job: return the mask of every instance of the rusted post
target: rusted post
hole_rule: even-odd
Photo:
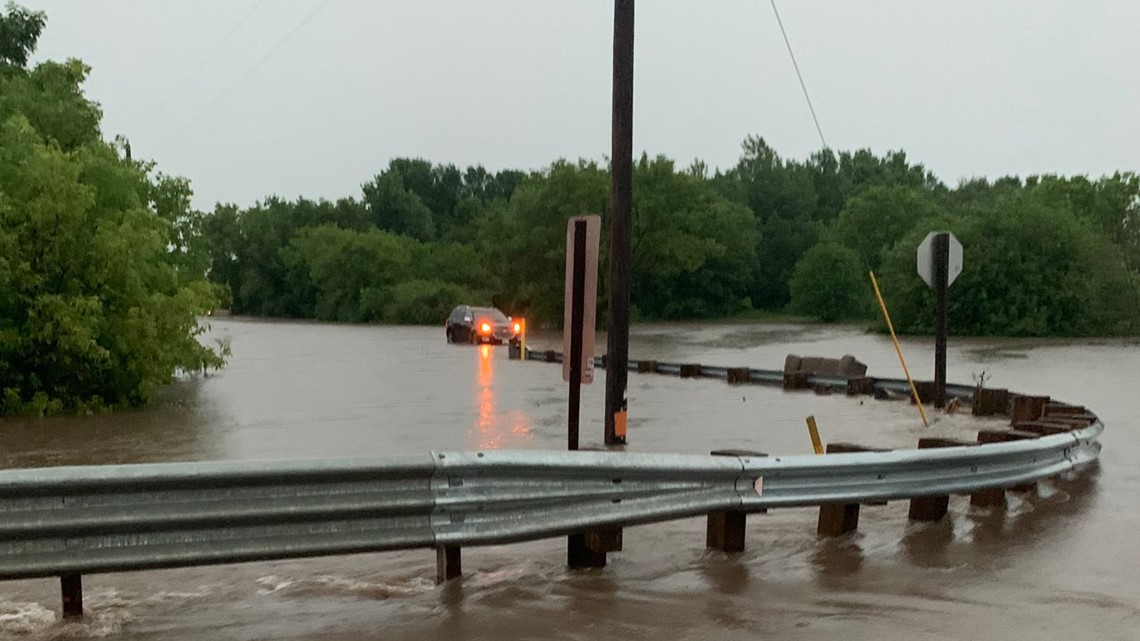
[[[996,443],[1037,438],[1037,434],[1021,431],[993,430],[980,430],[976,441],[980,444]],[[989,488],[991,489],[979,490],[971,495],[971,505],[981,507],[1000,506],[1006,504],[1005,492],[1007,488]],[[1035,487],[1035,484],[1018,486],[1020,490]]]
[[[82,578],[80,574],[65,574],[60,576],[62,604],[62,614],[64,619],[71,619],[80,618],[84,615],[82,585]]]
[[[977,388],[974,393],[972,405],[972,414],[976,416],[1005,415],[1009,413],[1009,403],[1010,395],[1008,389],[992,388]]]
[[[848,379],[846,391],[847,395],[873,395],[875,391],[874,383],[875,379],[871,377],[857,377]]]
[[[783,379],[783,388],[786,390],[798,390],[810,388],[809,377],[812,375],[808,372],[785,372]]]
[[[655,373],[657,370],[657,360],[642,360],[637,362],[637,373]]]
[[[751,370],[746,367],[740,367],[736,368],[727,368],[727,382],[730,384],[744,384],[751,383]]]
[[[945,517],[948,512],[949,495],[939,495],[935,496],[926,496],[911,498],[908,515],[909,520],[925,522],[936,522]],[[918,449],[925,449],[951,447],[970,445],[976,445],[976,443],[943,438],[928,437],[919,439]]]
[[[436,583],[441,584],[453,579],[461,577],[462,573],[461,554],[461,548],[457,546],[438,546],[436,549]]]
[[[1011,413],[1011,425],[1015,426],[1019,423],[1027,421],[1033,421],[1039,419],[1044,413],[1045,408],[1049,402],[1049,396],[1031,396],[1019,395],[1013,397]]]
[[[831,503],[821,505],[817,527],[817,534],[821,536],[836,537],[855,531],[858,527],[860,504],[856,503]],[[888,451],[882,449],[870,448],[848,443],[829,443],[826,448],[826,454],[861,452]]]
[[[708,514],[706,533],[706,548],[730,553],[744,552],[747,515],[744,511],[729,510],[712,512]],[[728,456],[741,458],[754,457],[767,457],[766,453],[747,450],[728,449],[711,451],[712,456]]]
[[[701,376],[701,368],[700,364],[681,364],[679,374],[681,378],[693,378]]]

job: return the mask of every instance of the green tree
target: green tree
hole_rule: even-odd
[[[936,215],[939,209],[930,193],[915,188],[896,185],[870,187],[850,198],[834,223],[837,240],[855,251],[865,266],[876,271],[880,268],[883,253],[911,229]]]
[[[26,67],[30,56],[35,51],[39,38],[46,23],[45,13],[30,11],[9,1],[5,8],[6,13],[0,13],[0,66],[6,65],[21,68]]]
[[[827,322],[865,317],[868,309],[869,293],[865,268],[856,252],[844,246],[831,242],[821,242],[805,252],[797,264],[789,285],[791,296],[791,310]]]

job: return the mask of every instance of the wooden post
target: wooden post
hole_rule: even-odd
[[[682,364],[680,367],[679,376],[682,378],[693,378],[701,376],[701,364]]]
[[[1009,414],[1010,395],[1008,389],[990,388],[979,388],[975,390],[972,405],[972,414],[976,416],[1005,415]]]
[[[810,389],[809,377],[812,375],[808,372],[786,372],[783,377],[783,388],[786,390]]]
[[[594,552],[600,553],[604,556],[605,553],[622,551],[623,547],[623,528],[619,527],[604,527],[600,528],[593,528],[586,531],[585,536],[585,543],[588,548]]]
[[[728,368],[727,373],[727,381],[731,384],[744,384],[751,383],[751,370],[745,366],[741,368]]]
[[[875,379],[871,377],[856,377],[848,379],[846,393],[849,395],[873,395],[875,391],[874,383]]]
[[[627,422],[627,401],[631,250],[633,150],[634,34],[635,0],[614,0],[611,131],[610,252],[608,290],[608,311],[607,354],[613,363],[606,375],[604,437],[606,445],[626,443],[625,435],[618,436],[618,424]]]
[[[71,619],[80,618],[84,615],[82,585],[82,578],[80,574],[65,574],[60,577],[62,604],[62,614],[64,619]]]
[[[1011,425],[1015,426],[1019,423],[1027,421],[1033,421],[1041,418],[1050,400],[1048,396],[1029,396],[1019,395],[1013,397],[1011,413]]]
[[[860,504],[856,503],[833,503],[821,505],[817,527],[818,536],[833,537],[841,536],[854,531],[858,528]],[[826,454],[861,452],[890,451],[882,449],[870,448],[848,443],[827,443]]]
[[[1029,432],[1000,430],[980,430],[976,441],[980,444],[996,443],[1037,438],[1037,435]],[[991,488],[977,491],[971,495],[971,505],[980,507],[1001,506],[1006,505],[1005,488]]]
[[[457,546],[440,546],[436,548],[436,564],[437,568],[436,583],[441,584],[453,579],[461,577],[462,573],[461,554],[461,548]]]
[[[594,550],[587,543],[587,533],[568,535],[568,553],[567,560],[568,566],[572,569],[601,568],[606,566],[606,553]]]
[[[637,362],[637,373],[655,373],[657,370],[657,360],[642,360]]]
[[[744,551],[747,515],[744,511],[729,510],[712,512],[708,514],[706,533],[706,547],[728,553],[739,553]],[[747,450],[726,449],[713,451],[709,454],[716,456],[728,456],[741,458],[754,457],[767,457],[766,453]]]
[[[927,496],[911,498],[908,517],[911,521],[933,522],[939,521],[948,514],[949,495],[939,495],[937,496]],[[976,443],[943,438],[919,438],[918,449],[924,449],[976,445]]]

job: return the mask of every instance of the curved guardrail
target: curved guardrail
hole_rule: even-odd
[[[0,580],[401,549],[496,544],[577,533],[595,527],[635,525],[724,511],[755,512],[773,508],[867,502],[1004,488],[1063,473],[1097,458],[1100,422],[1083,429],[1015,442],[921,450],[778,457],[746,456],[730,457],[598,452],[450,452],[360,461],[189,463],[0,471]]]

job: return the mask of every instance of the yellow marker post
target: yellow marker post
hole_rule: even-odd
[[[814,415],[809,415],[806,420],[813,448],[816,455],[820,455],[824,454],[824,449],[819,434],[816,422]]]
[[[520,352],[522,360],[526,360],[526,322],[525,318],[520,318],[519,321],[520,328],[519,335]]]
[[[929,427],[929,423],[920,397],[916,387],[910,374],[892,323],[883,298],[880,291],[874,272],[870,271],[870,277],[876,297],[883,313],[901,364],[920,414],[925,427]]]

